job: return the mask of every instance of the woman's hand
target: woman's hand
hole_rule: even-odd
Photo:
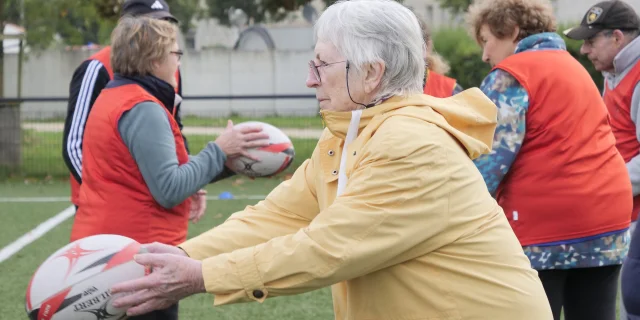
[[[233,123],[230,119],[224,132],[214,141],[221,148],[228,158],[235,158],[240,156],[244,156],[255,161],[259,161],[259,159],[250,155],[247,151],[247,149],[264,147],[269,145],[268,140],[269,136],[265,133],[261,133],[262,128],[258,126],[249,126],[239,129],[234,128]]]
[[[139,254],[135,257],[135,261],[142,265],[151,266],[153,271],[150,275],[141,278],[120,283],[111,288],[111,294],[120,294],[125,293],[126,295],[116,298],[111,305],[117,308],[127,309],[127,316],[143,315],[152,311],[166,309],[180,300],[194,294],[206,292],[202,272],[202,266],[201,262],[190,258],[173,254],[161,254],[149,253],[147,254]]]
[[[191,203],[189,220],[194,223],[197,223],[205,213],[207,205],[206,198],[207,190],[201,189],[195,194],[191,196]]]

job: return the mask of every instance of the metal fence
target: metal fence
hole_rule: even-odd
[[[21,104],[26,103],[53,102],[66,103],[67,97],[25,97],[0,99],[0,181],[11,179],[69,179],[69,172],[63,160],[63,139],[64,117],[53,118],[45,117],[38,119],[21,117]],[[213,140],[226,124],[226,120],[230,118],[236,122],[253,120],[267,122],[279,127],[289,134],[297,150],[292,170],[305,158],[309,156],[316,143],[322,128],[321,120],[317,115],[313,116],[281,117],[272,115],[265,118],[263,113],[257,110],[253,113],[245,111],[242,116],[236,115],[229,117],[205,117],[183,116],[184,133],[188,140],[192,154],[199,152],[208,142]],[[184,112],[191,101],[240,100],[304,99],[315,102],[315,95],[253,95],[249,96],[185,96],[182,108]]]

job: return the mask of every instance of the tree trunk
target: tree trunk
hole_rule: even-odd
[[[12,168],[19,167],[21,160],[21,142],[20,109],[19,104],[0,103],[0,166]],[[3,36],[0,39],[0,98],[4,98],[4,45]],[[0,0],[0,25],[2,28],[2,34],[4,37],[4,26],[5,16],[4,12],[5,0]]]

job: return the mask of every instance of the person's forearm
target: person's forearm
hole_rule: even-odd
[[[162,110],[160,105],[150,102],[145,102],[136,106],[121,117],[119,124],[119,131],[122,138],[136,162],[147,185],[155,200],[162,206],[166,208],[171,208],[179,204],[210,182],[223,172],[226,155],[215,143],[211,142],[198,154],[189,157],[189,161],[183,164],[179,164],[176,154],[176,145],[167,113]]]

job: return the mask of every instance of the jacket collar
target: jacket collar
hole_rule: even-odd
[[[613,62],[615,74],[620,74],[634,65],[640,58],[640,37],[637,37],[622,49],[615,57]]]
[[[107,88],[111,88],[129,84],[136,84],[140,86],[156,98],[173,114],[173,110],[175,106],[181,99],[176,93],[174,87],[170,84],[152,75],[144,76],[126,76],[116,73],[113,80],[107,85]]]
[[[394,96],[375,106],[360,110],[361,112],[358,127],[358,133],[365,127],[377,116],[385,113],[411,104],[406,97]],[[341,139],[345,139],[350,126],[352,126],[351,121],[353,115],[352,111],[341,112],[322,110],[320,114],[326,126],[333,135]]]

